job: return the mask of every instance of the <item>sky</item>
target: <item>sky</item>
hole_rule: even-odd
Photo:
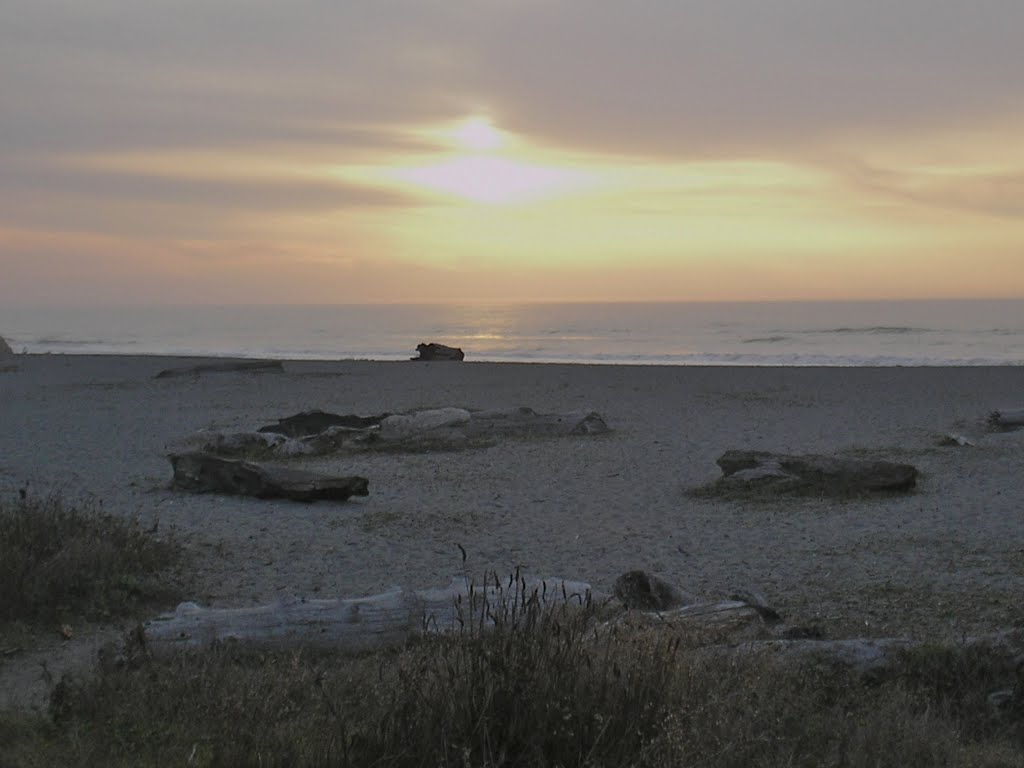
[[[6,0],[0,7],[0,302],[14,304],[364,303],[373,302],[737,300],[1024,297],[1024,1],[1011,0],[292,0]]]

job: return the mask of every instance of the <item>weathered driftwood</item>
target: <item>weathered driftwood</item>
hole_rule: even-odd
[[[658,577],[641,570],[634,570],[622,574],[613,585],[613,594],[626,608],[644,611],[654,611],[663,612],[682,607],[688,600],[677,588]]]
[[[143,629],[145,646],[157,653],[200,647],[231,641],[254,647],[279,647],[300,646],[328,648],[344,652],[356,652],[400,646],[418,635],[449,632],[468,625],[481,626],[493,623],[495,616],[509,616],[512,611],[523,610],[527,602],[535,601],[542,606],[579,605],[604,596],[595,595],[588,583],[555,579],[530,580],[514,578],[499,585],[479,587],[460,577],[452,580],[448,587],[411,591],[396,588],[388,592],[358,599],[290,600],[252,608],[218,609],[203,608],[193,603],[182,603],[173,614],[164,615],[147,623]]]
[[[394,443],[423,437],[431,433],[435,433],[434,437],[448,434],[448,430],[461,429],[471,421],[472,415],[468,410],[452,407],[411,412],[407,414],[395,414],[383,419],[379,426],[379,430],[372,436],[376,442],[389,442]]]
[[[202,364],[196,366],[165,369],[156,374],[155,378],[168,378],[186,376],[196,376],[207,373],[244,372],[283,372],[284,368],[280,361],[262,361],[249,360],[245,361],[236,361]]]
[[[1001,409],[993,411],[989,418],[990,424],[996,428],[1007,429],[1014,429],[1024,427],[1024,408],[1018,408],[1014,409]]]
[[[948,432],[939,437],[936,441],[936,445],[943,447],[972,447],[976,444],[974,439],[962,434],[952,432]]]
[[[410,359],[420,361],[464,361],[464,353],[462,349],[435,343],[421,343],[417,345],[418,356]]]
[[[293,438],[299,438],[308,437],[320,434],[333,427],[343,427],[349,429],[365,429],[379,425],[389,414],[383,414],[372,416],[360,416],[352,414],[341,415],[317,410],[309,410],[287,417],[279,419],[276,423],[258,428],[257,432],[278,434]]]
[[[401,414],[373,416],[342,415],[313,410],[279,420],[278,424],[261,427],[258,432],[222,433],[203,430],[179,444],[221,457],[258,459],[375,450],[418,450],[424,448],[451,449],[501,438],[551,437],[595,435],[611,431],[602,417],[593,411],[564,414],[542,414],[528,408],[474,412],[459,408],[440,408]],[[322,431],[311,432],[322,425]]]
[[[265,498],[281,498],[299,501],[329,500],[344,501],[354,495],[368,496],[368,480],[362,477],[333,477],[295,469],[264,466],[250,462],[230,460],[200,452],[169,455],[173,470],[172,486],[178,489],[203,493],[217,493]]]
[[[933,642],[896,638],[854,638],[837,640],[785,639],[753,640],[726,647],[710,646],[703,652],[711,654],[753,655],[780,662],[791,662],[797,660],[818,660],[848,667],[861,674],[872,675],[882,674],[896,666],[901,655],[918,648],[935,646]],[[1011,671],[1024,655],[1024,630],[1016,629],[967,639],[958,643],[954,648],[962,650],[983,650],[1004,661]]]
[[[590,435],[607,433],[611,430],[600,414],[592,411],[573,412],[564,414],[554,413],[547,414],[539,413],[528,407],[521,407],[511,409],[474,412],[464,428],[467,434],[472,437],[503,436],[551,436]]]
[[[410,591],[397,588],[386,593],[355,599],[308,600],[292,599],[256,607],[228,609],[202,608],[193,603],[182,603],[176,611],[148,622],[144,628],[144,642],[158,652],[204,646],[219,642],[231,641],[258,647],[314,646],[352,652],[399,646],[417,635],[451,632],[468,626],[487,629],[500,619],[509,621],[529,609],[547,610],[563,606],[587,606],[600,608],[600,617],[618,614],[597,628],[609,628],[618,624],[666,626],[698,624],[704,627],[734,626],[762,620],[762,610],[741,600],[680,605],[681,592],[643,571],[630,571],[617,581],[616,596],[625,595],[631,604],[593,590],[589,583],[556,578],[528,579],[516,575],[503,581],[489,576],[485,587],[458,576],[445,588]],[[636,595],[654,596],[655,604],[636,602]]]
[[[723,471],[723,478],[717,482],[722,489],[752,489],[782,493],[804,493],[828,495],[854,495],[871,493],[908,491],[915,486],[918,473],[916,468],[908,464],[813,455],[793,456],[753,451],[729,450],[716,461]]]

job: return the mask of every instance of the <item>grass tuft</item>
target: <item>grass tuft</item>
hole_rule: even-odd
[[[0,625],[16,622],[47,623],[67,621],[73,618],[95,620],[131,614],[146,605],[172,603],[180,597],[180,583],[166,571],[180,559],[180,547],[160,540],[139,529],[138,523],[106,514],[95,503],[66,504],[57,496],[38,498],[24,495],[14,500],[0,500]]]

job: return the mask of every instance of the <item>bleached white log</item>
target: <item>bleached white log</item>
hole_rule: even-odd
[[[383,419],[380,425],[379,436],[381,440],[401,440],[423,435],[423,433],[448,427],[458,427],[467,423],[472,419],[469,410],[451,407],[392,415]]]
[[[254,647],[286,647],[297,646],[327,648],[351,653],[400,646],[416,635],[448,632],[470,623],[486,626],[493,623],[495,616],[509,616],[533,599],[545,606],[580,605],[589,600],[604,600],[587,583],[560,579],[510,579],[500,585],[474,586],[465,578],[455,578],[448,587],[411,591],[397,589],[377,595],[352,599],[284,600],[274,604],[245,608],[223,609],[204,608],[192,602],[180,604],[175,612],[151,620],[143,628],[144,643],[157,654],[227,642],[235,642]]]

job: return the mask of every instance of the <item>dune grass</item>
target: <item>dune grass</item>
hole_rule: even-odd
[[[150,657],[142,645],[89,680],[64,679],[54,689],[47,717],[0,716],[0,734],[11,745],[0,765],[207,766],[645,766],[706,766],[710,768],[806,766],[1024,766],[1024,712],[1020,694],[998,712],[987,700],[993,685],[1005,683],[1006,661],[967,650],[926,646],[906,654],[885,678],[866,679],[844,668],[808,662],[774,664],[739,654],[704,653],[684,636],[656,629],[621,628],[596,634],[593,610],[547,612],[528,604],[515,616],[506,611],[490,632],[468,625],[455,635],[429,637],[403,649],[353,657],[301,651],[255,652],[227,646],[161,660]]]
[[[353,656],[296,649],[257,652],[232,645],[155,659],[139,638],[120,654],[106,654],[91,675],[62,679],[53,686],[47,713],[0,711],[0,768],[64,765],[129,766],[386,766],[390,768],[460,766],[781,768],[785,766],[1020,766],[1024,768],[1024,681],[1004,658],[969,647],[922,646],[904,654],[886,675],[867,678],[842,667],[807,660],[782,664],[736,652],[705,652],[707,639],[662,626],[603,625],[599,607],[552,609],[526,598],[491,609],[489,629],[467,620],[459,633],[422,638],[402,649]],[[147,600],[166,600],[168,587],[161,574],[176,558],[176,548],[94,508],[23,499],[0,507],[0,582],[4,620],[50,621],[72,610],[76,615],[130,612]],[[1004,690],[997,707],[989,694]]]
[[[133,614],[145,606],[173,603],[181,594],[180,577],[169,571],[180,560],[181,548],[141,530],[137,523],[107,514],[93,501],[69,505],[56,496],[34,497],[23,494],[14,499],[0,499],[0,630],[10,624],[50,624],[78,619],[98,620]]]

